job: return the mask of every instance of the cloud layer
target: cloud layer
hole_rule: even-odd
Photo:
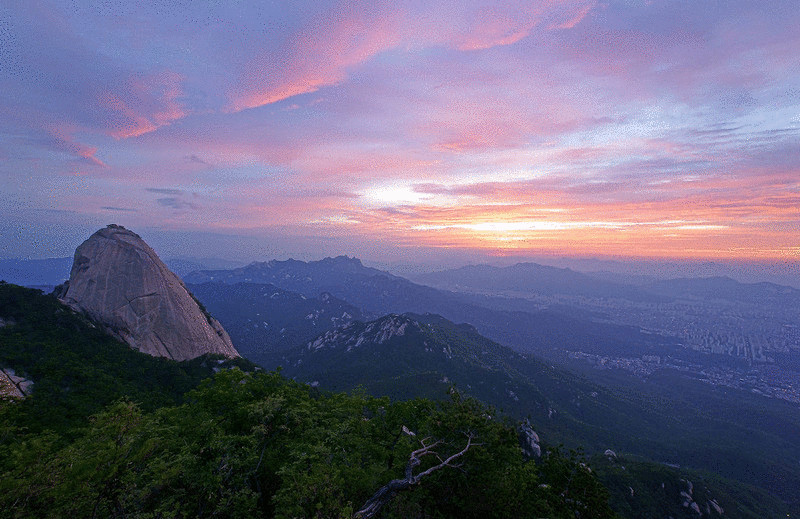
[[[390,255],[393,247],[490,251],[495,254],[550,253],[635,256],[798,260],[800,249],[800,30],[800,15],[791,1],[709,3],[571,0],[476,2],[317,2],[279,9],[260,2],[238,4],[11,1],[0,8],[0,207],[6,220],[42,227],[116,221],[135,228],[282,235],[305,244],[309,238],[337,240],[344,253],[357,244]],[[2,247],[14,250],[13,238],[3,238]]]

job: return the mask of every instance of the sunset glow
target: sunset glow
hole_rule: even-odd
[[[800,260],[800,16],[795,2],[705,2],[564,0],[479,2],[310,2],[285,5],[206,3],[167,7],[161,2],[12,2],[0,6],[0,256],[57,256],[75,247],[64,238],[67,228],[91,229],[112,222],[149,233],[211,233],[217,236],[247,235],[283,244],[264,250],[315,254],[318,240],[328,243],[326,253],[391,256],[396,248],[480,251],[489,255],[545,254],[708,259]],[[208,254],[237,253],[222,246]]]

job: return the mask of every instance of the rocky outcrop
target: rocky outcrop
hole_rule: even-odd
[[[357,323],[350,323],[329,331],[307,344],[307,350],[318,350],[324,348],[335,348],[341,346],[346,346],[348,352],[365,344],[381,345],[395,337],[401,337],[412,330],[418,332],[422,331],[419,323],[408,317],[394,314],[390,314],[379,319],[365,324]]]
[[[539,436],[533,429],[528,419],[525,419],[519,427],[519,435],[520,443],[524,455],[529,458],[537,457],[541,457],[541,449]]]
[[[69,281],[58,290],[59,299],[77,311],[86,312],[90,317],[106,326],[111,333],[138,350],[151,355],[179,360],[187,360],[206,354],[221,354],[230,358],[239,356],[228,335],[219,323],[206,312],[187,290],[182,281],[161,261],[153,250],[136,234],[120,226],[111,225],[95,233],[76,249]]]
[[[33,381],[27,379],[23,377],[18,376],[13,369],[7,368],[0,368],[0,399],[5,398],[23,398],[29,395],[32,391]]]

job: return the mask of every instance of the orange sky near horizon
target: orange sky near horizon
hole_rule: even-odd
[[[392,257],[400,247],[512,257],[530,255],[800,261],[800,11],[792,0],[711,3],[575,0],[481,2],[476,0],[279,3],[201,3],[179,6],[111,1],[101,10],[91,2],[42,2],[19,2],[0,11],[0,115],[0,257],[68,255],[65,237],[113,222],[158,233],[205,233],[221,237],[208,253],[241,256],[221,238],[248,234],[284,244],[275,253],[315,254],[324,242],[327,253]]]

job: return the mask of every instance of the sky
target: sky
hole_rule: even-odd
[[[446,261],[544,256],[760,261],[798,265],[800,250],[800,13],[795,0],[747,1],[569,0],[523,1],[196,1],[76,1],[4,0],[0,5],[0,257],[66,257],[95,229],[114,222],[138,232],[166,255],[238,259],[345,254],[386,261]]]

